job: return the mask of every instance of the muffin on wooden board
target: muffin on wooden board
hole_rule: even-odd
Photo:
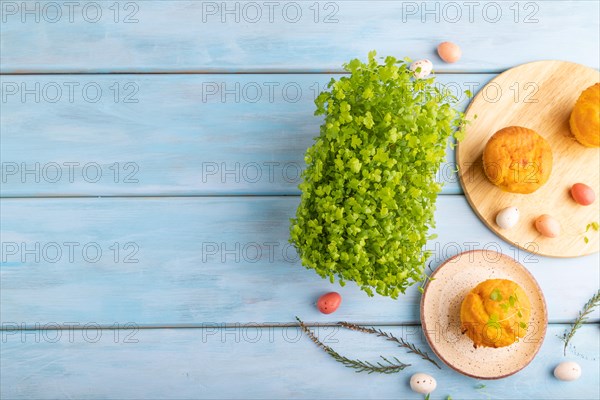
[[[547,182],[551,174],[553,159],[551,148],[547,140],[533,130],[518,126],[509,126],[498,131],[490,138],[483,152],[483,165],[485,174],[492,183],[504,191],[524,194],[533,193]]]
[[[596,83],[595,85],[591,86],[582,92],[575,105],[570,117],[570,130],[579,143],[587,147],[600,147],[600,83]]]
[[[512,344],[526,335],[530,317],[530,302],[524,290],[516,283],[510,280],[502,279],[491,279],[480,283],[468,293],[461,305],[460,315],[461,323],[461,331],[473,340],[474,347],[504,347]]]

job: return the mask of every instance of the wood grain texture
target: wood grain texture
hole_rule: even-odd
[[[314,117],[314,99],[334,75],[327,75],[126,75],[0,76],[2,116],[0,120],[1,197],[52,196],[101,196],[273,194],[299,194],[300,171],[304,168],[304,153],[318,134],[321,117]],[[469,99],[463,92],[469,88],[474,93],[495,75],[486,74],[439,75],[437,81],[460,99],[459,109],[465,110]],[[438,174],[438,180],[445,183],[444,193],[453,194],[460,193],[453,150]]]
[[[343,63],[355,57],[365,57],[370,50],[377,49],[381,55],[409,56],[414,59],[431,58],[441,71],[498,72],[528,61],[548,59],[566,59],[593,67],[599,67],[599,5],[597,1],[483,1],[474,3],[429,1],[320,1],[277,2],[272,11],[260,1],[249,7],[246,2],[176,1],[138,1],[129,2],[96,2],[101,6],[89,6],[87,1],[78,2],[71,17],[66,5],[61,7],[61,16],[45,2],[29,2],[29,9],[39,6],[39,11],[26,15],[18,2],[2,1],[2,72],[88,72],[275,71],[338,71]],[[435,53],[437,44],[446,40],[457,41],[463,48],[463,58],[455,65],[442,64]]]
[[[51,179],[55,162],[67,178],[73,164],[74,182],[34,182],[35,172],[26,173],[26,183],[9,179],[0,186],[0,262],[0,398],[7,399],[72,398],[76,399],[319,398],[423,398],[408,389],[409,374],[420,370],[435,375],[439,386],[432,398],[466,398],[597,399],[599,367],[598,310],[576,336],[569,357],[584,366],[581,380],[566,384],[553,379],[550,371],[564,358],[559,337],[587,299],[599,288],[599,254],[566,260],[533,256],[498,239],[473,213],[463,196],[440,196],[437,217],[439,238],[427,245],[434,252],[432,268],[458,252],[475,248],[498,250],[519,260],[534,274],[547,297],[551,324],[540,354],[520,373],[476,391],[478,382],[445,368],[440,371],[384,341],[358,333],[319,328],[319,336],[343,354],[375,361],[379,354],[398,356],[414,366],[399,377],[356,374],[331,360],[295,329],[272,326],[293,323],[295,314],[315,324],[347,320],[391,325],[419,323],[419,294],[414,287],[398,301],[379,297],[369,298],[353,286],[333,286],[299,265],[291,252],[283,252],[288,236],[288,221],[298,204],[297,196],[261,197],[257,195],[298,195],[294,173],[318,128],[319,118],[312,118],[314,91],[347,61],[377,48],[379,54],[432,59],[444,82],[476,92],[494,74],[531,60],[564,59],[599,68],[600,4],[596,1],[483,1],[468,7],[467,2],[325,1],[277,2],[271,22],[267,5],[257,2],[262,18],[254,22],[252,2],[170,1],[77,1],[72,19],[64,1],[0,1],[0,74],[48,73],[60,75],[0,75],[0,155],[3,175],[16,164],[39,163]],[[312,305],[320,293],[339,290],[344,302],[335,315],[323,316]],[[464,55],[457,64],[442,64],[434,49],[444,39],[458,42]],[[27,331],[38,323],[45,328],[91,324],[118,326],[119,330],[87,331]],[[426,348],[418,326],[382,326]],[[461,194],[455,175],[448,174],[444,194]],[[18,90],[40,83],[40,90],[12,93],[16,81]],[[253,183],[253,163],[260,164],[262,178]],[[273,72],[277,74],[232,75],[237,72]],[[302,88],[302,96],[295,102],[295,88]],[[89,198],[98,196],[133,196],[129,198]],[[94,181],[97,163],[103,175]],[[262,324],[261,330],[238,324]],[[291,23],[298,7],[303,16]],[[134,330],[132,326],[152,326],[158,328]],[[63,95],[54,103],[56,86]],[[85,198],[43,198],[80,195]],[[263,94],[255,102],[257,86]],[[122,71],[133,75],[103,74]]]
[[[592,187],[595,193],[600,193],[600,148],[587,148],[578,143],[570,133],[569,120],[574,104],[583,90],[600,81],[600,73],[596,70],[572,63],[556,61],[542,61],[518,66],[494,78],[474,99],[467,112],[467,118],[474,121],[466,128],[466,138],[458,146],[457,153],[461,182],[471,205],[483,221],[500,236],[522,248],[530,248],[542,255],[558,257],[572,257],[594,253],[600,249],[600,233],[592,230],[586,233],[586,226],[592,222],[597,222],[600,214],[600,200],[587,207],[579,206],[570,195],[571,186],[580,181]],[[499,130],[508,126],[523,126],[537,132],[547,140],[552,150],[553,158],[552,172],[548,182],[533,193],[525,195],[505,192],[493,185],[485,175],[481,160],[483,151],[490,137]],[[546,238],[536,230],[534,220],[543,214],[550,214],[560,222],[562,232],[558,238]],[[496,214],[508,206],[520,208],[520,221],[516,228],[506,230],[500,229],[495,222]],[[530,178],[537,166],[519,164],[514,171],[522,182]],[[492,103],[486,94],[491,87],[492,91],[509,92],[512,87],[516,97],[505,96]],[[527,100],[515,104],[519,96]],[[519,84],[520,89],[516,89],[515,82]]]
[[[414,323],[419,321],[419,293],[414,286],[397,301],[380,297],[370,298],[351,283],[342,289],[301,266],[292,248],[288,246],[289,218],[294,216],[299,197],[216,197],[180,198],[24,199],[4,199],[0,201],[2,220],[2,251],[0,308],[2,322],[35,324],[52,322],[89,321],[108,326],[115,322],[170,326],[181,324],[269,322],[290,323],[295,312],[309,321],[323,322],[344,319],[377,323]],[[569,321],[596,290],[600,277],[598,254],[567,261],[536,256],[511,246],[497,238],[471,211],[463,196],[440,196],[436,214],[438,238],[426,245],[433,252],[432,268],[454,255],[473,248],[482,248],[501,252],[520,261],[537,279],[548,301],[549,321],[554,322]],[[313,304],[320,295],[331,290],[340,291],[344,302],[336,314],[327,316],[319,313]],[[596,311],[591,320],[597,321],[600,314]],[[70,259],[69,245],[74,249]]]
[[[283,398],[304,399],[326,398],[363,399],[422,399],[423,395],[412,392],[408,384],[411,374],[422,371],[433,375],[439,383],[431,398],[442,399],[449,395],[456,399],[597,399],[600,393],[597,381],[600,366],[596,357],[599,351],[598,325],[583,326],[573,341],[580,356],[572,354],[563,358],[561,342],[557,337],[567,326],[551,325],[546,339],[539,354],[528,367],[515,375],[499,381],[485,381],[485,389],[475,389],[482,382],[461,375],[444,366],[443,371],[381,339],[359,333],[321,327],[315,332],[331,346],[344,355],[374,361],[381,355],[393,355],[413,365],[401,373],[393,375],[357,374],[329,358],[295,327],[258,329],[241,327],[228,330],[173,329],[141,330],[128,339],[138,343],[125,343],[124,334],[131,335],[132,331],[124,332],[115,340],[114,331],[102,331],[95,343],[96,330],[88,331],[86,340],[80,331],[73,332],[71,344],[67,331],[38,333],[41,342],[36,343],[36,332],[28,332],[26,336],[4,332],[1,352],[3,361],[0,367],[0,394],[3,399],[52,399],[56,398],[93,399],[197,399],[210,398],[279,399]],[[574,382],[560,382],[552,377],[552,369],[565,359],[577,361],[583,368],[582,378]],[[381,327],[420,346],[424,346],[423,337],[418,327]]]

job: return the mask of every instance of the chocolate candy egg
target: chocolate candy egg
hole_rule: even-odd
[[[572,186],[571,190],[571,194],[574,200],[579,204],[585,206],[591,205],[595,200],[595,193],[593,189],[589,186],[585,184],[581,183],[577,183]]]
[[[496,218],[496,222],[499,227],[503,229],[509,229],[515,226],[519,220],[520,214],[518,207],[507,207],[502,210],[497,214]]]
[[[559,236],[561,232],[561,227],[559,221],[547,214],[539,216],[535,221],[535,227],[538,232],[544,236],[550,238],[554,238]]]
[[[422,59],[424,60],[419,60],[412,63],[409,67],[410,70],[414,72],[415,78],[421,79],[427,77],[432,72],[433,65],[431,61],[426,59]],[[419,72],[416,70],[419,69]]]
[[[453,63],[457,61],[461,58],[462,52],[459,46],[454,43],[450,42],[444,42],[439,44],[437,50],[439,55],[441,59],[447,63]]]
[[[582,371],[580,366],[575,362],[563,362],[558,364],[554,370],[554,376],[558,379],[564,381],[571,381],[579,379],[581,375]]]
[[[423,394],[428,394],[434,391],[437,387],[437,383],[435,379],[431,376],[427,374],[423,373],[417,373],[412,375],[410,381],[410,386],[412,390],[418,393]]]
[[[341,295],[336,292],[330,292],[323,295],[318,299],[317,303],[317,307],[321,313],[328,314],[335,312],[338,308],[341,303]]]

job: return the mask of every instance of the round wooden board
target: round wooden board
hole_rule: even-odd
[[[504,72],[491,81],[475,96],[466,112],[466,118],[472,122],[467,126],[465,139],[459,143],[456,153],[460,179],[466,196],[473,209],[484,223],[498,235],[516,246],[540,255],[556,257],[574,257],[598,252],[600,243],[598,232],[591,230],[585,233],[587,224],[600,220],[599,198],[590,206],[580,206],[573,201],[570,195],[570,188],[574,183],[581,182],[591,186],[598,197],[600,193],[600,148],[587,148],[579,144],[570,133],[569,118],[575,102],[583,90],[600,81],[600,73],[593,69],[574,63],[559,61],[540,61],[521,65]],[[553,169],[549,181],[534,193],[525,195],[504,192],[490,182],[484,174],[482,166],[482,154],[488,139],[499,129],[512,125],[522,126],[535,130],[549,141],[553,151]],[[534,219],[543,214],[550,214],[561,222],[562,232],[558,238],[547,238],[540,235],[535,228]],[[495,224],[495,217],[499,211],[508,206],[517,206],[520,210],[520,219],[517,225],[509,230],[502,230]],[[590,241],[585,243],[584,237]]]
[[[462,253],[448,260],[435,270],[426,286],[421,301],[421,319],[425,336],[431,348],[442,361],[455,370],[465,375],[480,379],[500,379],[516,373],[527,366],[533,359],[541,347],[545,337],[548,321],[545,299],[539,285],[527,269],[512,258],[493,251],[479,250]],[[461,332],[460,309],[463,300],[469,291],[478,284],[489,279],[510,279],[522,287],[531,303],[531,315],[526,335],[518,341],[508,346],[499,348],[480,347],[474,348],[472,340]]]

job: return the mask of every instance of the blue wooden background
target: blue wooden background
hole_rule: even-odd
[[[482,383],[444,368],[439,370],[379,339],[330,326],[340,320],[376,325],[425,347],[419,324],[419,294],[415,287],[398,300],[367,296],[351,284],[340,289],[301,267],[288,242],[288,222],[298,203],[298,173],[303,167],[303,154],[318,131],[320,119],[313,116],[313,99],[332,76],[340,76],[342,63],[376,48],[380,54],[433,60],[439,82],[459,94],[466,89],[476,92],[499,72],[523,62],[556,58],[599,68],[599,2],[594,1],[510,1],[448,2],[370,1],[221,2],[203,1],[1,1],[0,5],[1,217],[0,319],[2,324],[0,386],[1,399],[74,398],[146,399],[245,398],[419,398],[407,385],[412,372],[433,373],[439,384],[432,398],[599,399],[600,352],[598,311],[577,334],[565,358],[559,338],[587,299],[599,288],[599,255],[571,259],[551,259],[530,254],[501,241],[478,220],[461,193],[451,149],[437,179],[445,183],[436,214],[438,238],[429,243],[433,269],[451,255],[474,248],[496,249],[517,259],[533,273],[546,295],[550,324],[542,350],[526,369],[507,379]],[[294,325],[295,314],[306,320],[329,345],[346,355],[375,361],[379,354],[395,355],[414,366],[397,376],[357,375],[324,355]],[[313,303],[321,293],[337,289],[344,297],[340,311],[328,316],[317,313]],[[583,366],[583,378],[573,383],[558,382],[551,371],[562,360],[575,360]],[[464,56],[457,64],[443,64],[434,53],[436,44],[447,39],[460,43]],[[517,81],[514,92],[496,94],[512,96],[518,104],[529,92]],[[464,109],[470,100],[462,94],[460,107]]]

